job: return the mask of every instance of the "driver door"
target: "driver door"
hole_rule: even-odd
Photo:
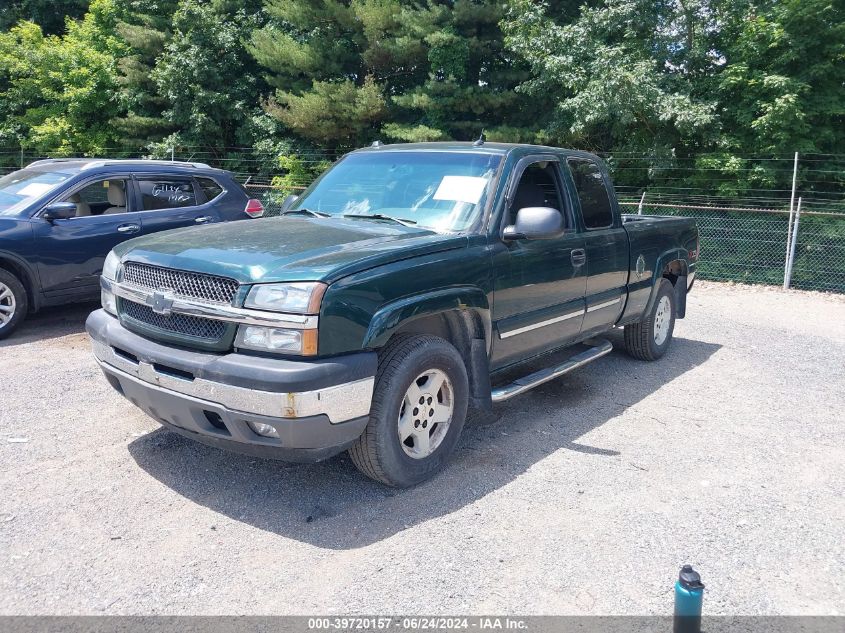
[[[73,202],[78,207],[76,216],[68,219],[49,221],[37,216],[32,220],[36,247],[39,273],[43,290],[47,296],[66,295],[99,295],[99,278],[105,258],[114,246],[137,235],[141,229],[140,215],[132,207],[131,178],[127,175],[92,180],[75,187],[52,202]]]
[[[518,166],[505,200],[504,221],[499,229],[514,223],[519,208],[543,206],[557,209],[564,215],[566,232],[558,238],[546,240],[515,240],[503,242],[503,247],[494,249],[494,292],[493,315],[495,333],[492,349],[491,367],[495,370],[564,345],[579,336],[583,318],[586,287],[586,271],[583,235],[577,231],[571,204],[565,194],[558,158],[554,155],[525,158]]]

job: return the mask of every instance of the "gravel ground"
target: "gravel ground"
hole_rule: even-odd
[[[616,352],[579,371],[498,407],[494,419],[468,428],[450,468],[436,479],[409,491],[392,491],[359,475],[345,456],[317,465],[291,465],[225,453],[167,433],[110,390],[92,360],[82,322],[91,306],[49,311],[29,321],[18,335],[0,344],[0,614],[257,614],[364,613],[663,614],[671,612],[672,584],[682,562],[695,564],[707,585],[705,614],[845,614],[845,586],[840,582],[845,559],[845,297],[697,283],[669,354],[657,363],[640,363]]]

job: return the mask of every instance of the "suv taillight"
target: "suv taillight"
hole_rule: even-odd
[[[265,211],[263,204],[259,200],[255,199],[249,199],[246,206],[244,210],[246,214],[252,218],[257,218],[262,217]]]

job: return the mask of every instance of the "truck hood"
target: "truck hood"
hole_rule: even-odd
[[[439,234],[429,230],[403,226],[372,220],[330,218],[324,219],[289,216],[256,220],[246,220],[163,232],[130,240],[114,249],[123,260],[229,277],[244,283],[296,281],[332,281],[356,272],[402,259],[467,246],[467,236]]]

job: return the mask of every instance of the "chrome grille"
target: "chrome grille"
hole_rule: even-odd
[[[237,281],[228,278],[186,271],[177,270],[133,262],[126,262],[123,269],[123,283],[135,287],[152,290],[167,290],[177,298],[191,299],[220,304],[231,304],[238,290],[239,285]]]
[[[226,329],[226,323],[221,321],[175,313],[166,316],[155,313],[150,307],[124,299],[121,302],[121,313],[135,320],[171,333],[189,336],[217,342],[224,334]]]

